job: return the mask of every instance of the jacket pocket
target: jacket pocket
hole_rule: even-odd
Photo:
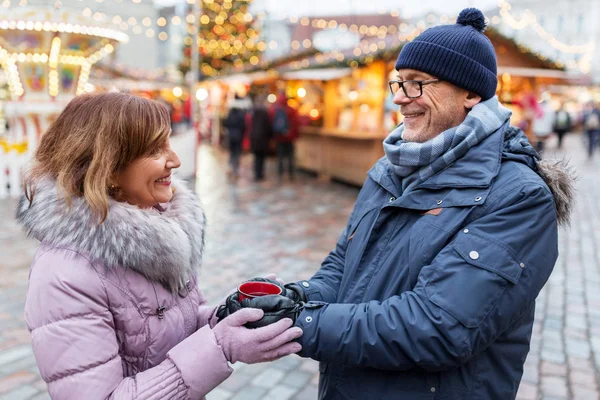
[[[496,308],[500,299],[507,288],[517,284],[522,272],[521,264],[512,251],[502,244],[491,239],[473,234],[462,232],[451,245],[451,252],[441,252],[446,255],[439,260],[437,269],[426,284],[425,290],[430,301],[450,314],[468,328],[474,328],[480,325],[490,312]]]

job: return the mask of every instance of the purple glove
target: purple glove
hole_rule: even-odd
[[[217,342],[222,348],[225,356],[229,362],[234,363],[238,361],[248,364],[271,361],[293,353],[301,351],[301,344],[292,341],[302,335],[302,329],[295,327],[291,329],[292,323],[291,319],[283,319],[271,325],[255,329],[246,329],[243,324],[260,320],[264,314],[262,310],[250,308],[244,308],[222,320],[213,329]]]
[[[265,276],[264,277],[264,278],[277,281],[281,286],[284,286],[284,281],[278,278],[276,274],[272,273],[270,273]]]

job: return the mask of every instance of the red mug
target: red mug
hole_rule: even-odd
[[[268,295],[278,295],[282,293],[282,289],[278,285],[267,282],[252,281],[243,283],[238,287],[239,297],[240,302],[244,299],[258,297]]]

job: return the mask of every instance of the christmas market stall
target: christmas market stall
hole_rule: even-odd
[[[403,120],[388,88],[388,81],[397,77],[397,73],[394,69],[395,60],[403,44],[412,38],[397,35],[364,39],[352,50],[324,52],[277,68],[280,81],[277,87],[284,88],[292,104],[297,107],[304,122],[296,148],[297,165],[301,168],[315,173],[324,179],[334,179],[361,186],[368,170],[383,154],[382,141],[391,130]],[[531,93],[537,95],[548,84],[570,82],[561,65],[531,52],[489,27],[486,33],[494,46],[498,55],[499,77],[498,94],[503,103],[515,111],[513,123],[517,124],[527,117],[527,113],[519,99]]]

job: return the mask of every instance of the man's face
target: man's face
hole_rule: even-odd
[[[469,110],[466,105],[471,105],[468,100],[469,92],[445,81],[440,81],[422,86],[422,96],[417,98],[407,98],[401,88],[394,97],[394,103],[400,106],[400,111],[404,118],[404,124],[403,139],[409,142],[426,142],[448,129],[460,125],[464,120]],[[437,77],[416,70],[406,69],[400,69],[398,80],[416,80],[423,81],[437,79]]]

